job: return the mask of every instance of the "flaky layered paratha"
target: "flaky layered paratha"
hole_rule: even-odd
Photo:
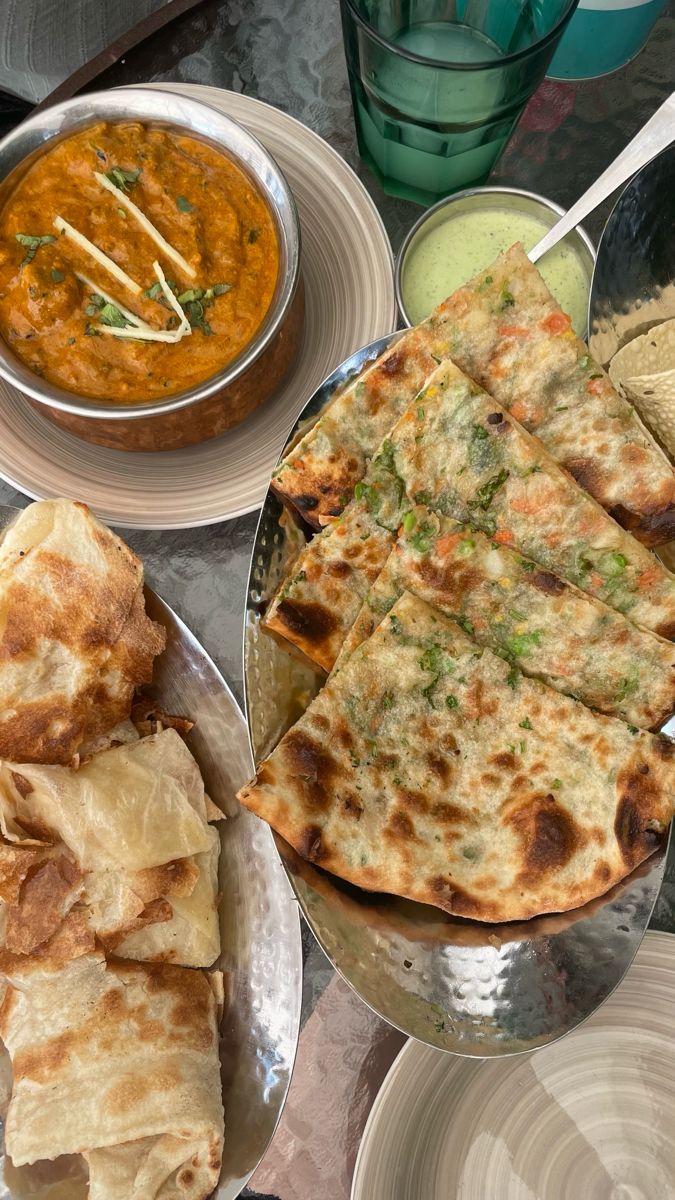
[[[666,542],[675,536],[675,474],[665,454],[647,431],[630,403],[619,396],[578,337],[519,243],[445,301],[416,329],[411,330],[362,377],[336,397],[314,427],[294,446],[275,473],[272,486],[281,499],[299,510],[316,530],[342,512],[372,455],[423,383],[421,373],[429,374],[435,362],[449,357],[544,443],[550,455],[623,525],[649,546]]]
[[[221,949],[216,904],[220,835],[209,821],[221,815],[206,797],[198,766],[177,732],[171,729],[100,753],[78,769],[0,762],[0,971],[15,970],[18,962],[43,950],[76,910],[108,951],[122,957],[172,962],[188,966],[210,966]],[[82,953],[78,939],[73,954]]]
[[[342,517],[309,544],[294,565],[293,572],[266,614],[264,627],[298,645],[309,658],[328,670],[356,617],[370,582],[383,565],[407,514],[417,504],[476,527],[499,544],[509,546],[630,618],[631,622],[671,640],[675,635],[675,577],[643,546],[621,527],[549,457],[542,445],[452,363],[443,363],[385,440]]]
[[[471,640],[456,623],[417,598],[404,594],[368,641],[359,646],[260,767],[253,782],[239,793],[240,801],[265,820],[304,857],[367,890],[388,892],[435,905],[461,916],[492,922],[524,919],[539,913],[575,908],[608,889],[653,851],[672,814],[675,797],[675,747],[665,738],[631,729],[621,721],[592,713],[580,703],[518,673],[510,665]]]
[[[339,669],[356,647],[369,637],[406,589],[453,618],[480,644],[488,647],[524,672],[592,707],[641,728],[659,728],[675,710],[675,644],[630,624],[627,618],[508,547],[495,544],[480,531],[417,507],[407,517],[399,538],[345,640],[335,670]]]
[[[83,1154],[89,1163],[91,1200],[205,1200],[217,1184],[222,1151],[223,1122],[217,1028],[218,988],[205,973],[163,964],[141,964],[85,955],[57,972],[48,968],[15,974],[0,1009],[0,1034],[11,1056],[13,1083],[5,1130],[6,1151],[16,1166],[71,1154]]]
[[[146,616],[143,595],[143,571],[141,561],[115,534],[100,524],[83,504],[54,499],[29,505],[4,533],[0,542],[0,757],[20,762],[69,763],[84,741],[105,732],[129,715],[134,689],[151,678],[153,659],[164,648],[165,631]]]

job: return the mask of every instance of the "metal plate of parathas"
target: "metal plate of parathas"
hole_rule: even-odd
[[[270,830],[236,802],[236,791],[251,776],[252,764],[245,720],[225,680],[188,628],[152,590],[146,587],[146,611],[167,630],[167,648],[156,661],[152,686],[146,690],[165,711],[189,717],[195,724],[186,741],[202,772],[207,792],[227,816],[221,824],[220,893],[221,957],[214,966],[224,971],[226,1004],[221,1027],[221,1055],[225,1131],[222,1176],[213,1200],[235,1200],[266,1151],[280,1117],[288,1089],[297,1046],[302,986],[302,956],[298,908],[277,855]],[[88,1192],[87,1172],[79,1155],[17,1168],[0,1153],[0,1200],[86,1200]],[[0,532],[18,511],[0,505]]]
[[[304,914],[319,943],[341,975],[375,1012],[407,1035],[445,1051],[468,1056],[487,1057],[516,1054],[553,1042],[578,1025],[608,997],[629,967],[646,930],[664,874],[664,846],[617,888],[581,909],[510,925],[489,925],[452,917],[437,909],[387,895],[367,893],[302,860],[281,838],[276,839],[279,852]],[[282,582],[305,539],[270,491],[263,505],[252,556],[245,629],[245,664],[247,716],[255,760],[259,762],[305,709],[324,681],[263,632],[260,623],[268,603]],[[311,397],[286,445],[304,433],[333,394],[385,348],[396,334],[371,343],[345,361]]]

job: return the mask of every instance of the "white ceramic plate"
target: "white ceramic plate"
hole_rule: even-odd
[[[379,1094],[367,1124],[355,1171],[351,1200],[668,1200],[675,1192],[675,936],[649,931],[629,972],[608,1002],[565,1040],[519,1059],[474,1061],[451,1057],[412,1041],[402,1049]]]
[[[392,254],[386,232],[374,204],[353,171],[327,143],[295,119],[253,98],[211,87],[175,83],[155,86],[179,92],[218,108],[255,134],[279,163],[294,193],[300,215],[306,312],[303,346],[288,383],[249,419],[223,437],[179,451],[150,454],[125,453],[91,445],[58,429],[29,405],[20,394],[0,380],[0,476],[32,498],[74,496],[87,502],[102,520],[124,528],[164,529],[194,527],[238,516],[257,508],[264,498],[273,466],[299,411],[324,377],[357,347],[395,328],[395,307]]]

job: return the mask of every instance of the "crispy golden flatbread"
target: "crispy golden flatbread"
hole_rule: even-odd
[[[179,735],[171,728],[160,733],[98,753],[80,768],[0,763],[0,970],[8,972],[25,957],[44,951],[75,909],[84,915],[90,929],[108,951],[121,957],[172,962],[187,966],[210,966],[219,954],[220,942],[217,909],[219,834],[209,821],[220,815],[208,801],[197,764]],[[76,939],[73,956],[82,952]]]
[[[205,973],[163,964],[142,964],[84,955],[57,972],[47,966],[14,973],[0,1010],[0,1034],[11,1056],[13,1081],[5,1131],[7,1152],[16,1166],[70,1154],[84,1154],[90,1167],[90,1197],[107,1200],[205,1200],[217,1184],[222,1151],[223,1125],[217,1022],[218,988]]]
[[[508,547],[495,544],[480,531],[416,506],[406,518],[403,529],[380,575],[374,583],[344,643],[334,670],[339,670],[353,650],[371,634],[404,591],[411,592],[453,618],[474,638],[529,675],[591,707],[641,728],[659,729],[675,710],[675,644],[631,624],[626,617]]]
[[[604,371],[595,363],[520,245],[516,245],[441,304],[424,323],[408,332],[357,380],[335,397],[312,429],[292,448],[275,473],[272,485],[280,499],[299,510],[316,530],[343,511],[370,459],[439,360],[450,358],[543,442],[549,454],[619,522],[650,546],[675,538],[675,474],[665,454],[641,422],[632,405],[616,393]]]
[[[300,855],[367,890],[388,892],[437,906],[457,915],[492,922],[522,920],[539,913],[572,909],[605,892],[653,851],[671,817],[675,800],[675,745],[667,739],[630,728],[621,721],[590,712],[582,704],[524,676],[487,649],[478,646],[449,618],[406,592],[368,640],[358,647],[257,771],[254,781],[239,792],[240,801],[270,824]]]
[[[107,731],[129,715],[134,689],[151,678],[153,661],[165,644],[165,631],[146,616],[143,595],[143,571],[141,561],[116,535],[98,522],[84,504],[61,500],[31,503],[5,531],[0,542],[0,757],[19,762],[70,763],[83,742]]]
[[[442,363],[385,440],[340,520],[311,541],[295,562],[292,573],[270,606],[263,627],[297,645],[306,656],[329,671],[375,577],[380,572],[408,513],[417,503],[436,513],[475,526],[493,540],[516,550],[629,618],[631,622],[670,640],[675,638],[675,577],[642,545],[621,527],[550,458],[543,446],[452,363]]]

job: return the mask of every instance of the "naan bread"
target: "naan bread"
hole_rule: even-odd
[[[138,964],[85,955],[56,972],[47,968],[14,974],[0,1011],[0,1034],[12,1058],[13,1084],[5,1131],[7,1152],[16,1166],[68,1154],[85,1154],[90,1170],[90,1196],[95,1200],[205,1200],[217,1184],[222,1151],[223,1125],[217,1021],[217,996],[207,974],[162,964]]]
[[[453,618],[480,644],[489,647],[527,674],[591,707],[641,728],[660,728],[675,710],[675,644],[634,626],[623,615],[505,546],[496,545],[480,531],[417,507],[408,515],[406,525],[345,640],[335,667],[338,671],[354,649],[369,637],[405,590],[411,592]]]
[[[98,522],[85,505],[57,499],[30,504],[5,531],[0,542],[0,757],[17,762],[69,763],[83,742],[107,731],[129,715],[134,688],[151,679],[153,660],[165,645],[165,631],[145,615],[142,564],[135,554],[113,533]]]
[[[206,797],[198,766],[178,734],[168,730],[97,754],[77,770],[66,767],[0,763],[0,900],[6,924],[0,938],[0,970],[10,970],[15,956],[33,954],[53,937],[75,905],[85,912],[90,927],[107,949],[122,957],[173,962],[188,966],[211,966],[220,949],[216,900],[220,837],[209,821],[220,814]]]
[[[341,519],[310,543],[295,562],[292,575],[272,603],[264,621],[265,628],[299,646],[307,657],[329,669],[361,606],[366,590],[384,564],[406,515],[418,503],[437,513],[477,527],[493,540],[513,548],[628,617],[634,623],[669,640],[675,638],[675,577],[642,545],[623,529],[549,457],[542,445],[451,362],[438,366],[424,389],[384,441]]]
[[[621,721],[593,713],[578,702],[518,673],[507,663],[469,639],[456,623],[413,596],[405,593],[375,632],[332,678],[238,796],[242,803],[273,826],[302,856],[367,890],[388,892],[438,906],[453,914],[490,922],[520,920],[545,912],[572,909],[605,892],[652,852],[671,817],[675,800],[675,745],[662,737],[631,729]]]

